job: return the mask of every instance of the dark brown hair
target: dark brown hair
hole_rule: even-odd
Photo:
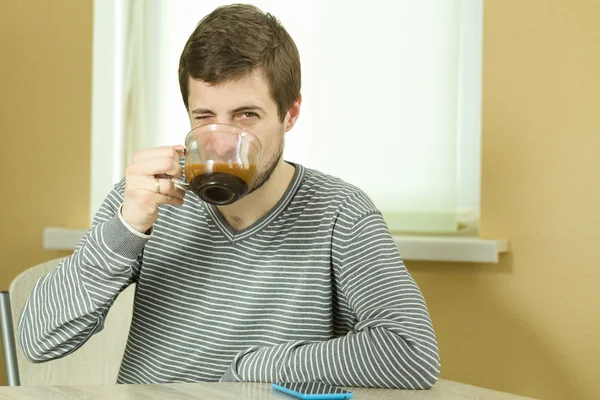
[[[276,18],[252,5],[234,4],[220,7],[202,19],[188,40],[181,55],[179,67],[179,80],[181,92],[185,106],[189,110],[188,98],[189,94],[189,78],[198,79],[210,84],[217,84],[241,78],[260,68],[269,85],[271,96],[277,105],[279,118],[282,122],[286,114],[300,95],[301,79],[300,62],[298,50],[292,38]]]

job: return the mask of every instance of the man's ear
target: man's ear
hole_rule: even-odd
[[[285,133],[292,129],[296,122],[300,114],[300,110],[302,101],[302,96],[300,95],[288,111],[284,120],[285,128]]]

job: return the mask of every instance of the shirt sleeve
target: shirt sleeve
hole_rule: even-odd
[[[18,326],[18,339],[26,357],[33,362],[42,362],[62,357],[74,351],[82,345],[95,333],[102,329],[106,314],[120,292],[137,279],[139,271],[143,249],[150,236],[132,232],[119,216],[120,208],[123,200],[124,180],[108,195],[94,219],[93,226],[80,241],[74,253],[59,264],[56,269],[39,279],[34,288],[22,312]]]
[[[321,342],[294,341],[282,343],[272,347],[257,347],[249,349],[237,355],[222,380],[245,381],[281,381],[285,382],[320,381],[334,385],[365,387],[379,387],[417,389],[428,389],[434,385],[440,375],[440,362],[437,344],[432,324],[423,295],[406,269],[393,239],[380,213],[373,209],[354,218],[340,218],[332,240],[332,261],[335,278],[339,280],[342,292],[358,320],[353,329],[344,336]]]

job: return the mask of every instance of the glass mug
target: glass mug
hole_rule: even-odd
[[[192,129],[187,135],[185,141],[185,149],[181,154],[185,157],[184,168],[184,180],[179,179],[169,176],[170,180],[180,189],[193,191],[203,200],[209,203],[217,205],[226,205],[231,204],[245,196],[253,186],[257,171],[257,167],[262,146],[258,138],[248,131],[236,125],[217,123],[198,126]]]

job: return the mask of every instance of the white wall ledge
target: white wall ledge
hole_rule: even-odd
[[[394,239],[404,260],[447,262],[466,262],[489,263],[498,263],[499,254],[508,252],[508,241],[503,239],[493,240],[480,239],[476,237],[418,236],[405,236],[395,235]],[[47,250],[62,250],[73,251],[80,240],[87,231],[80,229],[49,227],[44,229],[43,248]]]
[[[481,239],[477,237],[419,236],[405,236],[395,235],[394,239],[404,260],[419,261],[456,262],[491,263],[498,263],[500,254],[508,252],[508,240],[502,239]]]
[[[81,239],[87,232],[87,230],[83,229],[63,228],[55,227],[44,228],[43,237],[43,246],[44,250],[58,250],[73,251]]]

